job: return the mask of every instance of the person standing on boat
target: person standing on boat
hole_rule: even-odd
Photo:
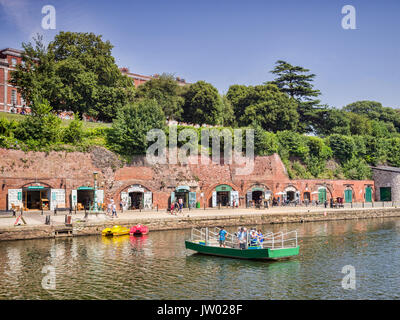
[[[247,235],[246,230],[247,229],[242,227],[238,233],[238,235],[239,245],[240,249],[245,249],[246,247]]]
[[[264,239],[264,237],[261,230],[259,229],[257,233],[258,241],[261,246],[262,246]]]
[[[219,232],[219,241],[220,247],[224,246],[225,249],[225,243],[227,231],[223,228],[225,227],[221,227],[221,230]]]

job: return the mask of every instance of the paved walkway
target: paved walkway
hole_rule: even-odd
[[[104,214],[98,214],[97,216],[93,213],[89,215],[89,221],[97,222],[106,221],[114,221],[118,225],[118,221],[142,218],[149,219],[178,219],[184,217],[197,217],[216,216],[239,215],[266,214],[293,215],[307,212],[312,213],[316,213],[345,210],[347,211],[370,210],[380,209],[383,207],[375,208],[370,207],[366,208],[362,208],[362,206],[355,208],[348,207],[335,209],[311,206],[307,207],[303,206],[292,207],[287,206],[283,207],[275,207],[267,209],[242,208],[230,209],[232,208],[217,209],[213,208],[201,209],[184,210],[182,214],[172,215],[165,210],[155,211],[144,211],[140,212],[139,210],[118,212],[118,218],[112,218]],[[46,215],[50,215],[51,225],[63,225],[65,222],[65,216],[66,212],[60,212],[55,216],[53,212],[44,212],[43,216],[40,211],[36,212],[24,212],[23,216],[28,225],[45,225]],[[12,218],[0,217],[0,227],[9,227],[14,225],[16,218]],[[83,220],[85,215],[84,210],[76,214],[72,213],[72,222]],[[386,206],[388,209],[393,207]]]

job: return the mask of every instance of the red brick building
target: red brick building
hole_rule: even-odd
[[[23,107],[27,107],[25,102],[16,88],[9,83],[12,71],[15,70],[16,65],[21,63],[21,59],[22,51],[14,49],[8,48],[0,51],[0,111],[20,113]]]

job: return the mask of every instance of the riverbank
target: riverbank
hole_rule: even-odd
[[[96,215],[92,214],[84,220],[84,213],[72,214],[72,222],[69,226],[65,224],[65,215],[51,216],[51,225],[44,224],[46,214],[34,213],[27,213],[23,215],[27,225],[14,226],[15,218],[0,218],[0,241],[48,238],[93,235],[99,235],[103,229],[117,224],[127,227],[138,224],[145,224],[153,231],[181,229],[196,227],[231,226],[291,223],[337,220],[360,219],[394,217],[400,217],[400,208],[395,207],[379,208],[357,208],[333,209],[302,207],[263,209],[259,210],[253,209],[222,209],[196,210],[186,211],[178,216],[173,216],[164,212],[126,212],[119,214],[119,218],[113,219],[103,214]]]

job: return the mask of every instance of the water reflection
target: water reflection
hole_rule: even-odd
[[[303,223],[302,224],[268,225],[255,226],[266,232],[299,230],[300,255],[292,259],[277,262],[251,261],[201,255],[185,249],[184,240],[190,237],[190,230],[153,232],[141,237],[124,236],[107,238],[101,236],[7,242],[0,242],[0,299],[202,299],[392,299],[399,298],[398,282],[400,284],[400,218]],[[40,286],[44,275],[40,272],[46,264],[56,267],[57,287],[56,292],[48,292]],[[349,264],[356,268],[357,290],[342,290],[342,267]],[[238,228],[232,227],[227,230],[233,232]]]

